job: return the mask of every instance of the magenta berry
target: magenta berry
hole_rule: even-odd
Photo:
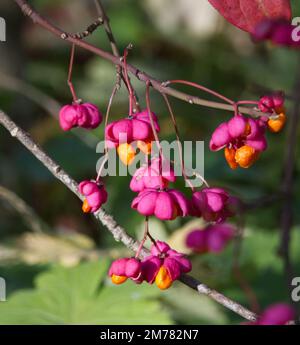
[[[267,147],[266,140],[264,134],[264,127],[263,129],[258,121],[250,118],[248,119],[241,115],[237,115],[227,122],[222,123],[213,133],[211,138],[210,145],[210,149],[213,151],[217,151],[225,147],[232,147],[236,149],[244,145],[248,145],[252,147],[258,151],[264,151]]]
[[[202,217],[207,221],[213,221],[219,223],[224,221],[229,217],[234,215],[234,210],[236,203],[236,199],[230,196],[224,189],[218,188],[205,188],[200,191],[194,193],[192,197],[193,211],[195,216]]]
[[[167,190],[147,189],[143,189],[133,201],[131,207],[136,210],[140,213],[145,216],[153,216],[153,215],[162,220],[172,220],[179,216],[186,216],[190,214],[191,208],[191,204],[182,192],[172,189]]]
[[[266,19],[261,22],[256,26],[253,34],[253,38],[259,41],[266,40],[270,40],[273,44],[283,46],[291,47],[295,47],[299,45],[299,42],[293,41],[292,37],[292,33],[295,28],[290,22],[280,19]]]
[[[217,224],[213,225],[210,225],[203,229],[195,230],[189,233],[186,239],[186,243],[187,247],[191,248],[194,252],[202,254],[208,252],[214,253],[218,253],[222,251],[228,243],[234,236],[234,229],[231,225],[227,224]]]
[[[107,193],[104,186],[97,183],[97,182],[85,180],[86,181],[82,181],[79,185],[79,191],[85,198],[82,208],[83,212],[88,213],[92,212],[92,213],[97,211],[107,200]]]
[[[274,108],[274,104],[273,97],[271,95],[267,95],[262,97],[261,98],[259,102],[259,109],[263,112],[272,112]]]
[[[63,130],[67,131],[75,127],[82,127],[88,129],[93,129],[97,127],[102,121],[102,115],[96,106],[90,103],[85,103],[79,104],[66,105],[60,110],[59,117],[59,121],[60,125]]]
[[[59,121],[61,128],[65,131],[67,131],[73,128],[78,126],[78,117],[82,118],[84,115],[84,113],[81,113],[79,108],[78,105],[66,105],[60,110],[59,117]]]
[[[249,168],[257,159],[260,153],[267,149],[267,142],[265,136],[265,129],[266,123],[259,120],[245,117],[241,115],[237,115],[227,122],[221,123],[215,130],[212,135],[210,142],[210,149],[213,151],[224,149],[225,157],[229,165],[232,169],[236,169],[239,165],[242,168]]]
[[[158,241],[154,244],[153,244],[151,248],[151,255],[142,261],[142,267],[144,279],[151,284],[155,282],[158,287],[163,290],[169,288],[173,282],[179,278],[182,273],[188,273],[191,269],[191,262],[182,254],[170,248],[170,246],[164,242]]]
[[[164,188],[168,187],[169,182],[175,182],[176,179],[173,168],[171,167],[169,162],[163,161],[159,158],[155,158],[151,160],[150,165],[146,164],[137,170],[131,180],[130,185],[130,189],[135,192],[140,192],[148,188]]]
[[[278,25],[274,25],[271,37],[271,40],[274,44],[283,46],[287,46],[291,47],[296,45],[292,38],[292,32],[295,27],[289,23],[287,22],[281,22],[276,24]]]
[[[204,230],[197,230],[199,229],[191,231],[187,236],[186,239],[186,246],[191,249],[196,253],[203,254],[209,251],[208,244],[207,245],[208,232]]]
[[[124,282],[129,278],[134,281],[138,282],[142,275],[142,271],[141,270],[142,268],[140,260],[139,260],[135,258],[122,258],[116,260],[112,263],[108,273],[111,278],[113,283],[117,284],[121,284]]]
[[[296,315],[295,311],[290,305],[283,303],[279,303],[270,306],[265,310],[256,322],[253,322],[249,324],[256,325],[285,325],[294,320]]]
[[[94,129],[98,127],[101,124],[103,117],[101,113],[98,109],[97,106],[91,103],[84,103],[83,105],[87,113],[87,120],[85,123],[81,124],[81,127],[88,129]]]
[[[284,93],[281,91],[277,91],[272,94],[274,104],[274,108],[276,112],[280,111],[284,107],[285,97]]]
[[[259,103],[259,109],[263,112],[272,112],[280,113],[283,110],[285,98],[284,93],[280,91],[278,91],[271,94],[261,97]]]
[[[191,269],[191,262],[182,254],[170,248],[170,246],[164,242],[158,241],[151,246],[150,255],[141,261],[136,258],[122,258],[114,261],[111,265],[108,274],[111,278],[113,283],[118,284],[124,283],[128,278],[139,284],[145,281],[151,284],[155,282],[158,287],[163,290],[170,287],[172,283],[180,277],[182,273],[188,273]]]
[[[106,127],[105,132],[105,138],[107,143],[107,147],[111,148],[116,147],[120,144],[125,142],[129,144],[135,141],[142,141],[147,143],[153,141],[153,135],[150,121],[147,110],[142,111],[142,112],[135,114],[130,117],[112,122]],[[153,113],[151,113],[157,131],[158,133],[160,129],[158,123],[157,116]]]

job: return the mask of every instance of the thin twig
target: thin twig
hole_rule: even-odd
[[[69,65],[68,76],[67,83],[70,89],[71,94],[72,94],[73,99],[74,100],[72,101],[76,103],[78,101],[77,97],[72,80],[73,67],[74,63],[75,48],[75,44],[72,44],[71,49]]]
[[[35,232],[39,233],[49,231],[49,227],[46,224],[27,203],[16,194],[3,186],[0,186],[0,199],[7,203],[14,209],[18,212],[25,222],[29,228]]]
[[[216,97],[223,100],[225,102],[233,105],[235,103],[233,100],[229,99],[226,97],[215,91],[201,85],[197,84],[198,83],[182,80],[169,80],[163,83],[167,86],[173,84],[182,84],[186,85],[199,89]]]
[[[149,80],[146,84],[146,104],[147,108],[148,116],[149,117],[152,130],[153,138],[154,136],[156,146],[159,152],[159,165],[158,169],[159,171],[159,175],[162,176],[163,174],[163,169],[162,171],[163,165],[162,167],[163,161],[163,151],[160,142],[157,130],[156,130],[155,126],[151,109],[150,98],[150,84]],[[163,188],[163,179],[160,179],[160,188]]]
[[[103,26],[111,46],[112,52],[114,56],[119,58],[120,57],[120,53],[115,40],[110,24],[109,19],[100,0],[94,0],[96,8],[97,11],[99,16],[103,19]],[[117,64],[116,65],[118,80],[119,85],[121,85],[121,78],[123,78],[121,68],[121,66]]]
[[[112,52],[114,56],[119,58],[120,60],[120,53],[118,48],[110,25],[110,21],[108,16],[107,15],[101,0],[94,0],[98,14],[102,17],[105,31],[111,46]],[[134,112],[140,111],[137,94],[131,83],[131,81],[129,77],[128,78],[128,85],[126,82],[126,77],[123,75],[121,65],[116,64],[117,74],[119,77],[119,83],[120,85],[121,77],[124,82],[126,86],[130,85],[130,87],[133,92]]]
[[[109,157],[108,156],[108,150],[107,146],[106,133],[105,133],[108,123],[110,112],[113,100],[120,87],[120,86],[119,82],[118,77],[112,91],[107,108],[105,117],[104,130],[104,138],[105,142],[104,153],[105,153],[102,164],[99,169],[98,172],[96,179],[96,181],[99,181],[101,176],[102,171]]]
[[[119,49],[118,48],[111,28],[110,23],[108,16],[107,16],[101,1],[99,0],[94,0],[95,4],[98,14],[102,19],[104,28],[110,43],[113,54],[115,56],[119,57],[120,55]]]
[[[67,42],[72,43],[101,57],[106,60],[111,62],[119,66],[123,66],[123,61],[121,61],[119,57],[113,55],[82,40],[77,39],[52,24],[38,13],[24,0],[14,0],[18,6],[22,9],[23,13],[29,17],[32,21],[63,40]],[[185,93],[165,86],[164,83],[154,78],[130,64],[128,64],[127,67],[129,72],[133,74],[137,79],[145,83],[150,81],[153,88],[154,88],[160,92],[192,104],[200,105],[211,108],[220,109],[232,112],[236,109],[234,105],[221,103],[210,101],[194,96]],[[240,107],[239,109],[243,114],[247,114],[254,117],[266,116],[266,114],[256,110],[254,108]]]
[[[40,146],[33,141],[29,134],[24,131],[13,122],[4,112],[0,110],[0,123],[8,130],[10,134],[25,146],[52,174],[56,178],[60,181],[79,198],[83,201],[84,197],[78,192],[78,184],[53,160],[44,152]],[[180,281],[189,287],[199,292],[200,293],[208,296],[224,306],[248,320],[253,321],[258,317],[253,313],[238,303],[226,297],[220,293],[208,287],[189,275],[182,275]],[[127,232],[114,220],[115,219],[102,208],[93,215],[112,233],[116,241],[120,241],[129,249],[136,252],[140,244],[127,234]],[[149,253],[147,249],[141,249],[141,257],[145,257]]]
[[[71,35],[73,38],[82,39],[87,37],[93,33],[99,26],[103,25],[104,22],[102,17],[100,17],[98,18],[84,30],[84,31],[71,34]]]
[[[133,114],[133,103],[135,102],[134,98],[134,94],[131,83],[129,77],[127,67],[127,62],[128,50],[131,49],[131,45],[130,47],[125,48],[123,58],[124,65],[123,63],[124,68],[123,69],[123,73],[128,90],[129,94],[129,116],[131,117]]]
[[[194,186],[188,177],[187,177],[183,154],[179,131],[176,119],[172,108],[168,98],[166,94],[162,94],[163,97],[168,109],[174,128],[177,142],[179,158],[182,172],[184,179],[186,183],[191,189],[193,191],[195,190]],[[203,176],[201,176],[201,180],[205,183],[207,187],[209,187],[208,183],[205,180]]]
[[[149,234],[149,218],[147,217],[145,217],[144,228],[144,234],[137,251],[135,257],[138,258],[140,257],[140,253],[141,251],[144,247],[146,241]],[[150,237],[151,239],[151,234]]]

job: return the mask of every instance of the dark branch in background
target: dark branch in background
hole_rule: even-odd
[[[9,204],[11,208],[17,211],[29,228],[35,232],[41,233],[42,232],[49,231],[49,228],[46,224],[26,202],[13,192],[5,187],[0,185],[0,207],[3,200],[3,204]]]
[[[25,0],[14,0],[16,3],[22,10],[24,14],[31,18],[32,21],[63,40],[81,47],[103,58],[104,59],[122,67],[123,63],[120,58],[82,40],[74,38],[69,34],[58,28],[52,24],[35,11],[33,9]],[[152,77],[146,73],[141,71],[132,65],[128,64],[127,67],[128,71],[134,75],[139,80],[145,83],[150,82],[152,87],[160,92],[192,104],[201,105],[206,107],[225,110],[233,112],[235,109],[234,105],[220,103],[206,100],[195,96],[190,95],[180,91],[164,86],[164,83]],[[262,113],[252,108],[244,107],[239,107],[240,112],[246,114],[256,117],[266,116],[266,113]]]
[[[47,169],[51,172],[53,176],[59,180],[79,198],[83,201],[84,197],[78,192],[78,184],[53,160],[44,152],[40,146],[33,141],[29,134],[24,131],[13,122],[4,112],[0,110],[0,123],[8,130],[10,134],[25,146]],[[258,317],[255,314],[236,302],[226,297],[220,293],[208,287],[189,275],[182,275],[181,282],[202,294],[206,295],[224,306],[248,320],[253,321]],[[120,241],[128,248],[133,251],[137,250],[139,246],[139,243],[126,233],[126,231],[119,225],[117,223],[112,216],[107,213],[102,207],[101,209],[93,215],[112,233],[116,241]],[[144,257],[148,255],[148,250],[144,248],[141,252],[141,257]]]
[[[265,207],[267,207],[281,201],[283,197],[281,192],[279,191],[272,194],[263,196],[247,202],[243,202],[241,206],[240,212],[243,213],[256,210]]]
[[[98,0],[94,0],[96,8],[98,14],[102,19],[104,28],[109,41],[111,46],[112,52],[114,56],[120,58],[120,53],[118,48],[113,34],[110,26],[109,19],[104,10],[102,3]],[[124,81],[124,78],[122,74],[122,70],[120,65],[116,64],[117,76],[117,88],[118,90],[121,86],[121,77]]]
[[[61,106],[55,99],[47,95],[46,94],[30,84],[23,81],[14,76],[6,74],[6,72],[0,70],[0,88],[2,88],[10,91],[19,93],[32,101],[53,116],[59,113]]]
[[[285,156],[282,184],[281,184],[283,196],[283,203],[281,217],[281,242],[279,250],[279,253],[283,260],[284,264],[284,268],[288,290],[291,298],[293,288],[291,284],[292,280],[294,277],[293,269],[290,256],[290,246],[291,232],[293,224],[293,212],[294,182],[294,176],[296,165],[296,158],[297,136],[299,126],[300,106],[300,99],[299,95],[300,89],[300,65],[299,65],[295,85],[293,92],[293,96],[295,100],[293,112],[289,118],[289,126],[287,134],[287,138]],[[299,305],[295,303],[295,307],[299,309]],[[298,63],[300,64],[300,58]]]
[[[0,69],[0,88],[3,88],[7,90],[21,94],[46,111],[54,118],[58,119],[58,115],[62,105],[54,99],[32,85],[28,83],[13,76],[5,74]],[[78,128],[74,130],[73,129],[72,134],[81,140],[85,144],[89,147],[94,149],[99,141],[96,135],[80,128]]]
[[[104,28],[110,43],[112,51],[114,56],[119,57],[120,57],[120,53],[115,40],[110,24],[108,16],[107,16],[101,1],[97,0],[94,0],[97,11],[99,15],[102,19]]]

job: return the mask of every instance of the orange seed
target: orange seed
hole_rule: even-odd
[[[127,277],[125,276],[118,276],[113,274],[111,277],[112,282],[115,284],[119,285],[123,283],[127,280]]]
[[[268,127],[271,132],[276,133],[280,132],[283,128],[285,124],[287,119],[285,113],[283,112],[279,114],[277,119],[272,119],[268,120]]]
[[[238,165],[235,159],[236,151],[234,148],[228,148],[226,147],[224,151],[225,157],[226,160],[230,168],[233,169],[233,170],[238,168]]]
[[[250,146],[246,145],[243,146],[236,150],[235,159],[235,160],[239,165],[240,167],[245,168],[249,168],[257,159],[259,154],[258,153],[255,149]]]
[[[117,151],[120,159],[125,165],[130,165],[133,161],[135,157],[135,151],[131,144],[125,143],[118,145]]]
[[[172,280],[169,274],[167,269],[163,266],[161,266],[156,276],[155,281],[156,285],[162,290],[168,289],[172,284],[173,281]]]
[[[88,203],[87,199],[84,199],[82,206],[82,211],[85,213],[89,213],[91,209],[90,205]]]

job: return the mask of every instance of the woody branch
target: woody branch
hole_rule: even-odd
[[[42,16],[29,5],[27,1],[23,0],[14,0],[16,4],[20,7],[24,14],[29,17],[32,21],[66,42],[73,44],[93,53],[108,61],[118,66],[124,67],[123,59],[91,44],[81,39],[79,39],[57,27],[48,20]],[[236,110],[236,104],[228,104],[206,100],[199,97],[188,94],[172,88],[168,87],[168,82],[163,82],[140,70],[131,64],[127,64],[127,70],[140,81],[146,83],[150,83],[151,86],[159,92],[187,102],[189,103],[222,110],[231,111],[231,112]],[[259,112],[254,108],[239,106],[239,112],[255,117],[266,116],[266,113]]]

